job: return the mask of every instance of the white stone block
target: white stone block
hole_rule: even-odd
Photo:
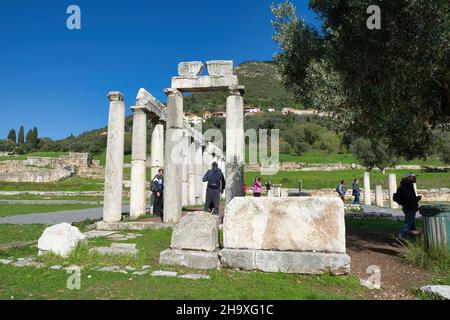
[[[245,197],[236,197],[226,206],[224,224],[224,248],[267,250],[296,251],[308,251],[342,253],[346,253],[345,238],[344,205],[338,197],[321,197],[313,198],[305,197],[273,198],[263,197],[259,198]]]
[[[200,61],[194,61],[190,62],[183,62],[179,63],[178,68],[178,70],[179,76],[184,77],[193,77],[200,76],[203,69],[203,63]]]
[[[233,61],[225,60],[213,60],[211,61],[207,61],[206,63],[209,75],[212,76],[218,76],[233,75]]]
[[[86,241],[86,237],[78,228],[71,225],[67,223],[62,223],[46,228],[41,236],[38,241],[39,256],[47,252],[51,252],[60,256],[67,257],[72,250],[75,249],[78,243]]]

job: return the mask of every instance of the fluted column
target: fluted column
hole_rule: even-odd
[[[123,185],[124,142],[125,126],[125,106],[122,93],[118,92],[111,92],[107,95],[110,101],[109,112],[107,145],[105,175],[104,197],[103,216],[103,221],[108,222],[118,222],[122,220],[122,207]]]
[[[133,107],[132,109],[134,113],[133,116],[132,157],[131,169],[130,206],[130,218],[138,218],[146,214],[146,160],[147,138],[147,116],[143,108],[137,107]]]
[[[158,173],[159,169],[164,169],[164,124],[161,122],[153,122],[153,128],[151,142],[151,173],[152,177],[151,178],[155,177]]]
[[[371,205],[371,201],[370,182],[370,174],[369,172],[365,172],[364,175],[364,204],[367,205]]]
[[[164,159],[165,163],[165,178],[164,207],[164,222],[171,223],[178,223],[181,217],[182,211],[182,175],[183,159],[182,157],[184,148],[182,143],[184,135],[183,128],[183,98],[182,93],[175,89],[168,89],[165,91],[168,96],[166,113],[167,115],[166,132],[165,155]]]
[[[382,185],[381,184],[377,184],[375,190],[375,198],[376,206],[380,207],[384,207],[384,201],[383,196]]]
[[[396,191],[397,187],[396,176],[395,172],[394,174],[389,174],[388,182],[389,190],[389,200],[390,208],[395,209],[396,209],[399,207],[397,203],[393,200],[393,195]]]
[[[227,97],[226,108],[226,149],[226,167],[225,165],[226,186],[225,195],[226,199],[226,203],[230,202],[234,197],[243,197],[244,171],[244,154],[245,150],[244,139],[244,125],[243,96],[244,90],[239,87],[229,89],[231,94]]]

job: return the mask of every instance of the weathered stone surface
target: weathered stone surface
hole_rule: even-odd
[[[172,224],[167,223],[151,222],[121,222],[111,223],[101,222],[97,222],[97,230],[113,231],[128,230],[145,230],[149,229],[154,230],[167,229],[172,227]]]
[[[15,261],[14,261],[10,264],[17,267],[31,267],[40,268],[44,267],[44,264],[42,263],[36,262],[34,257],[28,257],[26,258],[19,258]]]
[[[441,299],[446,300],[450,300],[450,286],[446,285],[432,285],[428,286],[425,286],[421,288],[421,292],[422,291],[426,293],[431,294]]]
[[[208,72],[210,76],[220,76],[233,75],[233,61],[227,60],[213,60],[211,61],[207,61],[206,63]]]
[[[127,271],[122,269],[120,266],[107,266],[97,269],[97,271],[111,272],[127,274]]]
[[[184,250],[195,250],[211,252],[215,251],[219,247],[218,234],[218,223],[217,218],[205,212],[193,212],[184,216],[177,225],[176,225],[172,234],[171,247],[173,249]]]
[[[14,260],[4,259],[0,259],[0,263],[3,264],[7,265],[12,263],[13,261]]]
[[[236,249],[274,250],[293,251],[308,251],[346,253],[345,240],[344,207],[342,201],[336,197],[325,197],[311,198],[307,197],[293,198],[253,198],[248,197],[244,198],[234,198],[226,207],[224,223],[224,248]]]
[[[60,256],[67,257],[70,252],[81,242],[86,242],[86,237],[78,228],[71,225],[67,223],[62,223],[46,228],[41,236],[38,241],[39,255],[40,255],[46,252],[51,252]]]
[[[117,243],[113,243],[110,247],[101,247],[93,248],[89,251],[96,252],[100,253],[98,254],[107,255],[131,255],[136,256],[138,253],[138,249],[136,248],[136,244]]]
[[[148,274],[148,272],[146,271],[138,271],[131,273],[134,275],[142,276]]]
[[[89,231],[84,233],[84,234],[88,240],[89,239],[95,238],[106,237],[115,234],[115,232],[113,231],[104,231],[96,230],[93,230]]]
[[[59,265],[54,265],[50,267],[50,269],[55,270],[61,270],[63,267]]]
[[[204,279],[210,279],[210,276],[206,275],[198,274],[187,274],[177,277],[179,278],[195,280]]]
[[[227,76],[219,76],[215,77],[209,76],[201,76],[192,78],[182,77],[173,77],[172,80],[171,87],[182,91],[195,92],[208,91],[212,91],[216,90],[220,91],[228,89],[231,86],[239,85],[238,77],[234,75],[229,75]]]
[[[160,255],[160,264],[165,265],[177,265],[195,269],[201,269],[205,270],[210,269],[215,269],[220,267],[220,262],[219,258],[218,251],[212,252],[193,251],[183,250],[175,250],[170,249],[163,251]]]
[[[192,61],[190,62],[183,62],[179,63],[178,68],[178,72],[180,77],[196,77],[200,76],[203,69],[203,63],[200,61]]]
[[[157,276],[168,277],[175,277],[177,276],[177,272],[166,271],[158,270],[160,271],[156,271],[152,272],[151,276],[155,276],[159,277]]]
[[[340,275],[350,273],[350,258],[347,254],[335,253],[305,252],[272,251],[260,250],[249,250],[223,249],[220,253],[221,262],[223,267],[237,268],[245,270],[257,270],[265,272],[276,272],[306,274],[318,274],[329,273],[335,275]]]

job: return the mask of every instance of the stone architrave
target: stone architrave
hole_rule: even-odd
[[[178,223],[181,217],[182,209],[182,185],[183,163],[183,156],[184,148],[183,139],[184,135],[183,108],[183,97],[181,92],[175,89],[165,89],[168,96],[167,117],[166,127],[165,152],[164,162],[165,160],[165,175],[164,206],[164,222],[169,223]]]
[[[108,126],[108,133],[106,157],[105,180],[103,219],[106,222],[118,222],[122,220],[122,207],[123,185],[124,142],[125,124],[125,106],[122,93],[118,92],[110,92],[108,96],[110,103]]]
[[[242,249],[288,251],[310,251],[330,253],[346,253],[344,213],[344,205],[338,197],[313,197],[259,198],[246,197],[246,198],[237,197],[227,204],[224,222],[224,247],[228,249]]]
[[[364,204],[367,205],[371,205],[371,201],[370,182],[370,174],[369,172],[365,172],[364,175]]]
[[[226,128],[226,141],[227,145],[225,174],[226,180],[226,192],[225,190],[226,203],[228,203],[235,197],[243,197],[244,173],[244,154],[245,150],[244,137],[244,125],[243,96],[244,89],[238,87],[232,87],[230,94],[227,98],[226,109],[227,107]]]
[[[136,107],[132,109],[134,113],[133,118],[132,154],[131,173],[130,204],[130,214],[131,218],[138,218],[146,214],[146,188],[147,184],[146,173],[146,165],[147,133],[147,116],[143,108],[138,108]]]

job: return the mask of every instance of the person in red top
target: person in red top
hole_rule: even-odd
[[[247,191],[247,187],[246,183],[244,183],[243,188],[244,194],[244,198],[245,196]]]

